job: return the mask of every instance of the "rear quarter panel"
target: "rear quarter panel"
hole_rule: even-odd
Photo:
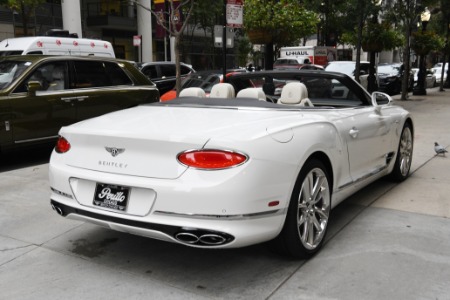
[[[347,149],[333,123],[323,118],[310,118],[309,120],[301,119],[297,116],[292,119],[277,120],[281,123],[276,122],[265,124],[265,128],[253,129],[245,129],[231,136],[225,136],[211,139],[204,148],[216,148],[223,149],[225,144],[228,149],[242,152],[250,157],[250,163],[258,161],[259,168],[250,174],[255,177],[255,188],[270,195],[277,188],[283,196],[283,204],[287,207],[290,195],[298,175],[305,162],[318,152],[327,156],[331,165],[330,173],[335,182],[334,186],[338,186],[342,183],[350,180]]]

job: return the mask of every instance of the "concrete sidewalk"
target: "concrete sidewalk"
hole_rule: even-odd
[[[293,261],[274,255],[263,245],[231,250],[207,250],[195,249],[113,231],[89,224],[61,218],[51,210],[49,203],[48,166],[45,162],[47,153],[22,167],[19,159],[0,167],[0,299],[249,299],[450,299],[450,154],[445,157],[434,155],[434,141],[450,149],[450,91],[440,92],[436,89],[429,89],[427,96],[411,96],[409,101],[396,100],[396,104],[403,106],[413,113],[415,124],[415,144],[411,177],[399,185],[381,179],[353,196],[333,211],[326,244],[319,254],[307,261]]]

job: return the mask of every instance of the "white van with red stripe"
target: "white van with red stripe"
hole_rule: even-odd
[[[111,43],[107,41],[101,40],[78,38],[46,36],[36,36],[32,37],[6,38],[0,42],[0,56],[19,55],[41,54],[46,55],[65,55],[86,56],[90,55],[94,56],[115,57],[114,50]]]

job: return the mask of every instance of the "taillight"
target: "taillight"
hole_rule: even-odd
[[[207,170],[224,169],[237,166],[242,164],[246,162],[248,157],[240,153],[234,152],[233,151],[215,150],[205,149],[207,150],[194,150],[185,152],[178,155],[178,160],[183,164],[190,167]]]
[[[58,153],[65,153],[69,151],[71,147],[70,143],[63,137],[61,135],[58,139],[55,147],[55,151]]]

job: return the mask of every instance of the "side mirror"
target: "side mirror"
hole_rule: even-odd
[[[36,96],[36,91],[42,90],[43,88],[40,82],[36,81],[29,81],[27,85],[28,94],[31,96]]]
[[[380,92],[376,92],[378,91],[374,92],[373,92],[371,96],[372,104],[375,107],[379,107],[383,105],[389,105],[392,101],[392,97],[387,94]]]

